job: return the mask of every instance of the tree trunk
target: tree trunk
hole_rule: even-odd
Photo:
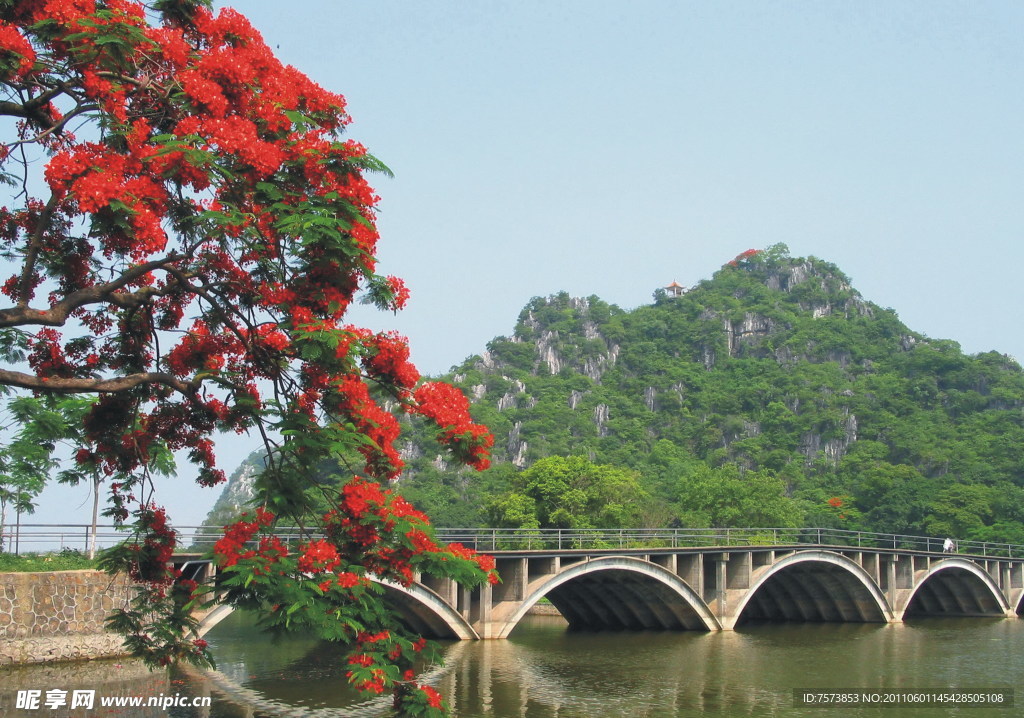
[[[93,483],[93,496],[92,519],[90,529],[90,536],[88,552],[88,557],[91,561],[95,558],[96,550],[97,528],[100,479],[94,476]]]

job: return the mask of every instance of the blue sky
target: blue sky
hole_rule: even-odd
[[[244,9],[281,57],[348,98],[355,121],[349,132],[394,169],[396,179],[380,179],[383,268],[406,278],[414,294],[409,309],[391,323],[410,337],[414,357],[425,372],[440,372],[479,350],[495,335],[510,332],[518,312],[530,297],[563,290],[580,295],[596,294],[627,309],[648,302],[654,289],[674,279],[692,285],[741,251],[786,241],[795,255],[815,255],[839,264],[868,299],[895,309],[913,330],[959,341],[968,353],[995,349],[1024,358],[1024,345],[1013,317],[1024,295],[1017,277],[1024,226],[1022,100],[1022,6],[1016,3],[868,2],[536,2],[301,2],[282,12],[278,2],[246,2]]]
[[[348,131],[394,170],[396,178],[375,178],[381,197],[381,271],[405,278],[413,294],[408,309],[397,316],[360,311],[353,319],[379,329],[397,329],[410,338],[413,359],[424,373],[440,373],[483,349],[489,338],[511,332],[519,311],[530,298],[559,292],[599,296],[626,309],[648,303],[654,290],[674,280],[691,286],[745,249],[786,242],[795,256],[814,255],[838,264],[868,300],[895,309],[909,327],[935,338],[956,339],[969,354],[993,349],[1024,359],[1020,328],[1024,166],[1024,45],[1020,41],[1024,4],[1009,2],[878,1],[724,2],[562,0],[487,2],[364,0],[248,0],[237,3],[281,58],[348,99],[354,122]],[[178,524],[200,522],[216,495],[183,488],[180,479],[166,502]],[[218,445],[223,467],[230,471],[256,442],[227,436]]]

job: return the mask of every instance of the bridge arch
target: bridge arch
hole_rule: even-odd
[[[774,563],[755,572],[752,576],[751,586],[740,599],[735,611],[735,625],[746,620],[825,622],[891,622],[897,619],[888,601],[874,580],[860,565],[840,554],[828,551],[812,550],[787,555]]]
[[[571,564],[528,591],[528,595],[497,628],[494,638],[506,638],[539,599],[546,597],[568,621],[571,629],[577,627],[642,630],[721,630],[721,624],[698,594],[675,574],[659,565],[634,557],[614,556],[591,559]]]
[[[1011,609],[1001,590],[990,575],[975,563],[961,558],[947,558],[934,564],[916,580],[903,612],[904,617],[918,615],[941,616],[1004,616],[1010,613]]]
[[[412,631],[427,638],[446,639],[479,639],[479,635],[463,616],[442,599],[438,594],[423,585],[416,583],[408,587],[388,581],[374,581],[384,587],[386,599],[396,610]],[[221,604],[215,607],[201,620],[198,631],[199,636],[203,636],[235,610],[233,606]]]
[[[479,635],[463,616],[432,590],[416,582],[408,587],[387,581],[376,581],[384,586],[387,599],[407,623],[412,631],[427,638],[448,639],[480,639]]]

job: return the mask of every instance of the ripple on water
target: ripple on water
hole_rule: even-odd
[[[969,690],[1012,687],[1024,673],[1024,622],[1016,619],[923,619],[909,624],[769,624],[745,626],[735,632],[631,633],[573,633],[557,618],[531,617],[506,640],[455,643],[448,646],[448,665],[437,681],[459,718],[601,718],[618,716],[662,718],[700,716],[824,716],[819,707],[794,706],[793,689],[844,689],[895,690],[949,688]],[[359,699],[345,684],[341,649],[300,638],[274,643],[242,622],[218,635],[216,628],[210,637],[216,655],[224,657],[225,673],[242,686],[285,710],[312,717],[341,714],[346,702]],[[962,715],[972,718],[1016,715],[1013,708],[930,709],[905,707],[880,709],[846,709],[844,718]],[[215,710],[210,718],[235,718]]]

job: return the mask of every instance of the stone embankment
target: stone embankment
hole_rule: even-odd
[[[124,605],[130,590],[130,584],[126,577],[115,577],[100,571],[82,570],[32,573],[0,573],[0,665],[89,659],[124,655],[121,637],[105,630],[103,622],[114,608]]]
[[[536,603],[528,611],[529,615],[560,616],[562,615],[555,606],[548,603]]]

